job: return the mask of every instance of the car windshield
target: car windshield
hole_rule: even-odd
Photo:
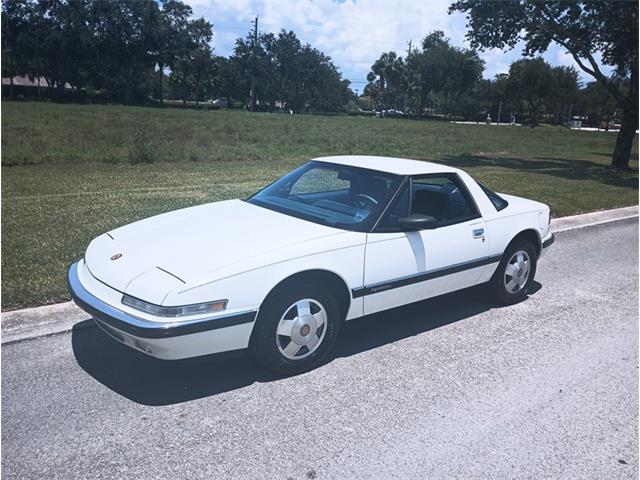
[[[249,198],[247,202],[310,221],[348,230],[363,231],[370,229],[402,182],[402,176],[360,168],[316,161],[311,161],[288,174]]]

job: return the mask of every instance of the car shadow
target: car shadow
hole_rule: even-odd
[[[245,352],[238,352],[178,361],[163,361],[147,356],[117,342],[100,330],[92,320],[86,320],[75,325],[72,331],[72,349],[79,366],[93,378],[113,391],[137,403],[150,406],[169,405],[215,395],[244,387],[257,382],[269,382],[281,378],[258,367]],[[487,300],[480,286],[426,300],[347,322],[342,330],[329,362],[336,358],[347,357],[457,322],[494,308],[494,304]],[[542,286],[535,281],[530,295],[535,294]]]

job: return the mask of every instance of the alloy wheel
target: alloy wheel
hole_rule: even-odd
[[[512,256],[506,265],[504,279],[504,284],[507,291],[511,294],[517,293],[525,287],[529,278],[531,263],[530,257],[526,251],[522,250],[517,250]]]
[[[308,356],[317,350],[325,337],[327,320],[326,308],[317,300],[307,298],[298,301],[288,307],[279,322],[276,331],[276,343],[281,354],[290,360],[299,360]]]

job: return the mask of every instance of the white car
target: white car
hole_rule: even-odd
[[[160,215],[112,230],[91,241],[84,258],[71,266],[68,275],[69,290],[77,304],[94,317],[100,327],[119,342],[160,359],[178,359],[248,348],[265,367],[288,375],[315,367],[327,356],[344,321],[484,283],[499,302],[509,305],[524,299],[535,275],[537,261],[555,237],[550,231],[550,209],[544,204],[514,196],[494,193],[461,170],[434,163],[395,158],[360,156],[340,156],[313,159],[245,200],[232,200],[200,205]]]

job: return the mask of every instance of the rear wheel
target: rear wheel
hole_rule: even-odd
[[[526,298],[528,290],[533,282],[536,271],[537,261],[537,257],[535,248],[529,241],[523,240],[519,240],[510,245],[506,251],[496,271],[489,284],[495,299],[500,303],[505,305],[509,305],[520,302]]]
[[[261,308],[254,331],[250,348],[253,355],[260,364],[276,373],[288,375],[302,372],[318,366],[327,356],[335,342],[342,319],[340,309],[335,298],[329,290],[320,285],[300,284],[273,293]]]

